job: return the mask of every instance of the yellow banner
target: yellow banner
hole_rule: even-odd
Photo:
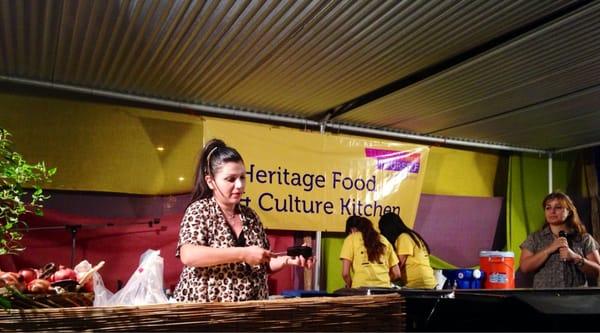
[[[419,201],[429,150],[427,146],[344,135],[326,134],[216,119],[206,119],[204,127],[204,142],[216,137],[238,150],[244,159],[246,167],[246,196],[242,201],[257,212],[267,229],[321,231],[344,231],[346,219],[353,214],[368,217],[376,228],[380,216],[389,211],[397,212],[409,227],[413,225]]]

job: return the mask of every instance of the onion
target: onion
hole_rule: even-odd
[[[49,291],[50,287],[50,282],[46,280],[42,279],[33,279],[27,286],[27,288],[30,292],[35,293],[46,293]]]
[[[13,272],[5,272],[0,275],[0,279],[4,281],[6,285],[12,286],[17,289],[21,291],[25,291],[25,284],[22,277],[17,273]]]

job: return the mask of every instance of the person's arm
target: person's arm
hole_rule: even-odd
[[[573,261],[578,268],[587,276],[593,279],[597,279],[600,274],[600,256],[597,249],[589,253],[585,256],[579,256]]]
[[[347,288],[351,288],[352,286],[352,280],[350,274],[351,261],[346,259],[342,259],[342,276],[345,282],[345,287]]]
[[[562,247],[568,247],[568,242],[566,238],[562,237],[558,237],[549,245],[547,247],[536,253],[534,253],[526,248],[522,248],[520,260],[520,270],[525,273],[534,272],[536,271],[545,264],[551,254],[558,250]]]
[[[396,241],[395,246],[397,255],[399,260],[398,266],[402,269],[404,268],[408,257],[414,255],[414,249],[416,245],[414,241],[410,237],[407,233],[399,235]]]
[[[284,256],[272,257],[269,263],[271,273],[274,273],[280,270],[287,265],[292,266],[307,267],[305,268],[311,269],[314,264],[314,258],[312,257],[306,259],[302,256],[290,257],[292,256]]]
[[[560,255],[563,260],[570,262],[590,279],[597,279],[600,275],[600,255],[598,251],[598,243],[588,234],[583,236],[582,250],[585,255],[581,255],[568,247],[562,248],[560,250]]]
[[[399,262],[398,265],[400,267],[404,267],[406,263],[406,261],[408,257],[408,255],[398,255]]]
[[[399,261],[398,257],[395,252],[393,246],[389,243],[385,237],[380,237],[386,246],[387,260],[389,266],[389,270],[388,272],[391,282],[398,281],[401,277],[401,271],[399,265]]]
[[[565,257],[565,260],[572,263],[587,276],[593,279],[597,279],[600,273],[600,256],[598,250],[594,250],[589,253],[585,256],[580,255],[573,251],[569,248],[561,248],[561,257]]]
[[[197,245],[185,244],[180,247],[180,259],[184,265],[194,267],[206,267],[230,263],[245,262],[252,266],[264,263],[269,262],[271,253],[269,251],[257,246],[243,247],[216,248]]]
[[[398,265],[395,265],[391,267],[389,272],[390,278],[391,281],[393,282],[400,279],[401,277],[401,273],[400,269]]]
[[[274,273],[282,269],[287,265],[289,265],[289,260],[290,262],[291,257],[287,256],[279,256],[277,257],[272,257],[269,263],[269,268],[271,273]]]

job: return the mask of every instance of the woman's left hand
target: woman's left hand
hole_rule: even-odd
[[[310,269],[314,266],[314,260],[315,262],[314,256],[307,258],[301,255],[294,257],[288,257],[286,260],[286,264],[291,265],[302,267],[304,267]],[[301,245],[304,246],[308,246],[310,245],[305,243]]]
[[[313,267],[314,263],[314,257],[304,258],[304,257],[300,255],[301,256],[292,257],[288,257],[286,260],[286,264],[291,265],[302,267],[306,267],[306,268],[310,269]]]
[[[568,247],[562,247],[559,249],[559,253],[561,261],[573,261],[580,258],[580,255],[579,255],[573,251]]]

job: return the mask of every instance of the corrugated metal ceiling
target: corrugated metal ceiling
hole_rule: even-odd
[[[600,141],[600,131],[594,130],[600,117],[597,87],[600,82],[600,3],[591,1],[231,1],[0,0],[0,75],[5,79],[26,79],[190,103],[225,106],[230,108],[317,120],[328,117],[330,122],[412,133],[544,149],[562,148]]]
[[[513,144],[550,148],[573,145],[594,138],[595,130],[584,125],[582,121],[600,125],[600,118],[597,87],[600,82],[600,42],[600,2],[586,10],[578,11],[512,40],[437,75],[351,111],[338,119],[342,120],[445,136],[463,136],[488,141],[509,142]]]

